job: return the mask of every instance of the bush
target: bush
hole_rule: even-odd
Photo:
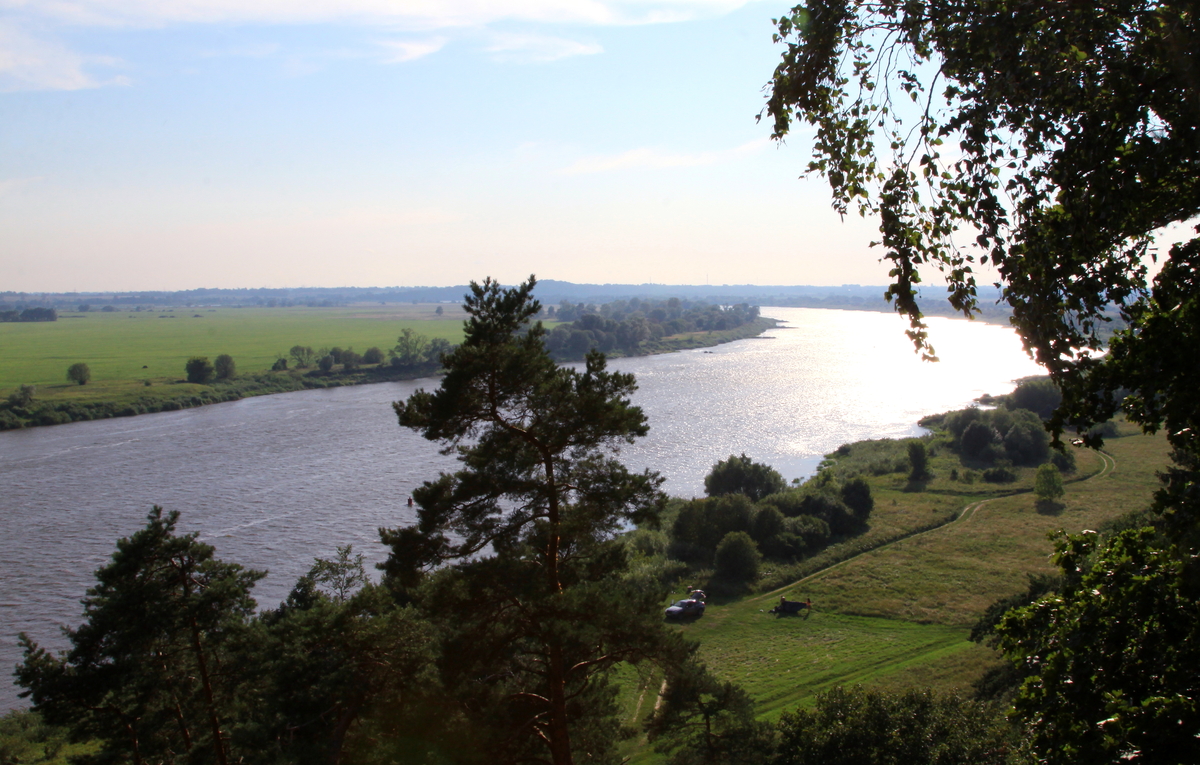
[[[778,724],[780,739],[776,765],[856,765],[862,763],[938,763],[942,765],[1004,765],[1015,745],[1000,708],[925,691],[909,691],[902,694],[852,688],[836,687],[818,695],[814,708],[784,711]]]
[[[990,426],[979,421],[974,421],[969,423],[963,431],[960,441],[960,447],[963,454],[972,458],[978,458],[982,456],[987,448],[996,440],[996,434]]]
[[[286,358],[280,357],[272,364],[271,371],[277,372],[282,371],[286,371],[288,368],[288,362]]]
[[[869,484],[863,477],[855,477],[848,481],[842,486],[841,493],[842,500],[858,520],[865,522],[873,510],[874,502]]]
[[[1059,451],[1055,450],[1050,453],[1050,461],[1063,473],[1073,473],[1076,469],[1076,459],[1074,451]]]
[[[90,369],[86,363],[79,362],[71,365],[68,369],[66,375],[69,381],[82,385],[86,384],[91,378]]]
[[[370,347],[361,355],[361,363],[366,364],[379,364],[383,362],[385,357],[381,349],[377,347]]]
[[[761,561],[761,555],[756,544],[749,534],[740,531],[727,534],[717,547],[714,559],[715,573],[718,579],[734,582],[748,582],[757,578]]]
[[[1039,500],[1046,502],[1051,502],[1055,501],[1064,495],[1065,491],[1061,474],[1058,468],[1051,462],[1046,462],[1038,468],[1035,478],[1035,491]]]
[[[235,378],[236,374],[236,364],[230,355],[226,354],[222,354],[215,358],[214,369],[216,378],[222,380]]]
[[[8,397],[8,403],[12,406],[20,408],[28,407],[34,400],[36,395],[36,385],[21,384],[19,388]]]
[[[1047,377],[1027,379],[1020,383],[1016,389],[1008,398],[1010,408],[1030,410],[1043,419],[1049,418],[1055,409],[1062,401],[1062,395],[1057,386]]]
[[[1016,480],[1017,476],[1012,470],[1006,467],[994,467],[986,470],[982,474],[984,481],[994,483],[1010,483]]]
[[[212,379],[215,370],[213,366],[209,361],[207,357],[192,357],[186,362],[185,369],[188,382],[203,384],[208,382]]]
[[[786,487],[786,483],[781,475],[768,465],[753,462],[744,453],[739,457],[731,455],[727,460],[716,463],[704,481],[706,494],[711,497],[740,493],[756,502],[771,494],[783,491]]]
[[[918,439],[908,441],[907,450],[910,469],[909,479],[913,481],[918,481],[928,477],[928,454],[926,446],[924,442]]]
[[[332,355],[327,354],[327,355],[322,356],[318,362],[318,368],[323,372],[327,373],[331,371],[335,362]]]

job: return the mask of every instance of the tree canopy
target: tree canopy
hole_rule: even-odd
[[[799,119],[817,130],[809,170],[828,178],[836,211],[878,216],[883,257],[892,265],[887,296],[910,321],[909,334],[925,356],[934,356],[918,302],[918,286],[931,270],[945,278],[950,304],[969,317],[977,310],[976,280],[993,268],[1021,339],[1063,394],[1048,423],[1056,437],[1069,427],[1079,428],[1084,444],[1100,446],[1100,425],[1118,411],[1150,433],[1164,428],[1175,459],[1155,499],[1159,529],[1124,532],[1104,541],[1093,534],[1063,539],[1057,557],[1068,584],[1007,618],[998,631],[1012,660],[1032,673],[1017,695],[1016,710],[1030,728],[1039,758],[1053,762],[1172,762],[1195,745],[1197,684],[1193,661],[1200,619],[1179,597],[1197,581],[1200,501],[1200,349],[1200,236],[1157,252],[1153,243],[1168,227],[1194,225],[1200,212],[1200,23],[1194,0],[1121,0],[1105,3],[1013,3],[1006,0],[810,0],[774,22],[785,51],[770,83],[766,113],[781,140]],[[962,451],[983,457],[1001,448],[996,430],[979,418],[959,421]],[[1029,427],[1004,434],[1003,450],[1031,454],[1039,448]]]
[[[786,488],[786,483],[781,475],[772,467],[763,463],[756,463],[744,453],[739,456],[731,455],[726,459],[716,463],[704,480],[706,494],[711,497],[740,493],[748,497],[751,501],[756,502],[769,495],[782,491]]]

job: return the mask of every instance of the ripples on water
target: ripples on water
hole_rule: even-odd
[[[374,564],[385,557],[376,528],[413,522],[406,500],[415,485],[455,466],[435,445],[398,426],[390,404],[436,379],[280,394],[195,409],[0,434],[0,505],[5,531],[0,550],[0,667],[20,662],[15,635],[24,630],[45,646],[65,647],[57,627],[80,622],[79,600],[113,551],[115,540],[139,530],[152,504],[182,512],[181,531],[197,531],[223,559],[271,571],[255,590],[260,604],[274,607],[317,556],[332,557],[336,546],[351,543]],[[651,434],[620,455],[631,468],[660,470],[672,495],[702,495],[704,476],[716,461],[740,452],[773,465],[788,479],[810,475],[824,454],[851,440],[915,435],[920,416],[966,405],[981,394],[1007,392],[1016,378],[1038,373],[1010,329],[957,320],[931,319],[931,334],[942,360],[939,364],[920,363],[904,335],[900,317],[870,312],[769,308],[762,313],[788,323],[763,337],[700,351],[612,361],[612,368],[636,374],[640,388],[634,399],[649,415]],[[15,689],[0,685],[0,709],[20,705]]]

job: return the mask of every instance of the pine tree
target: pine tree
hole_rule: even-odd
[[[608,372],[603,354],[589,353],[584,370],[557,366],[544,349],[541,323],[529,323],[540,312],[533,279],[508,290],[488,278],[466,297],[465,341],[442,358],[447,374],[436,392],[419,391],[394,405],[400,422],[457,454],[463,469],[426,483],[412,494],[420,507],[417,526],[382,533],[394,550],[386,566],[390,581],[411,584],[419,579],[419,570],[447,561],[459,562],[430,578],[422,601],[448,629],[443,665],[447,686],[463,688],[463,709],[481,721],[479,736],[494,738],[496,760],[536,757],[564,765],[582,750],[594,757],[612,746],[616,729],[614,694],[605,676],[619,662],[687,652],[677,634],[665,631],[657,612],[661,594],[628,578],[619,532],[629,524],[655,518],[664,501],[657,473],[631,474],[614,456],[619,446],[647,433],[646,416],[628,400],[636,386],[632,375]]]

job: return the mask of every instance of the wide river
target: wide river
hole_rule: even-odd
[[[219,557],[271,572],[255,589],[260,605],[275,606],[317,557],[333,556],[336,546],[351,543],[373,563],[386,557],[376,529],[409,524],[414,516],[405,503],[414,486],[455,465],[431,443],[398,426],[390,404],[421,387],[436,388],[437,378],[416,381],[280,394],[189,410],[0,433],[0,665],[8,670],[21,660],[16,635],[23,630],[47,647],[66,647],[59,627],[80,622],[80,599],[114,549],[114,540],[140,529],[152,504],[182,512],[181,527],[215,546]],[[1040,373],[1009,328],[961,320],[931,319],[931,337],[942,361],[924,364],[914,354],[899,317],[884,313],[765,307],[762,312],[787,324],[762,336],[709,349],[613,361],[611,367],[636,374],[639,385],[635,400],[648,414],[651,434],[620,454],[632,469],[652,468],[664,474],[669,494],[689,497],[703,494],[703,478],[716,461],[741,452],[774,466],[788,479],[810,476],[825,453],[854,440],[915,435],[920,416],[966,406],[982,393],[1008,393],[1017,378]],[[0,710],[24,705],[15,686],[1,682]]]

